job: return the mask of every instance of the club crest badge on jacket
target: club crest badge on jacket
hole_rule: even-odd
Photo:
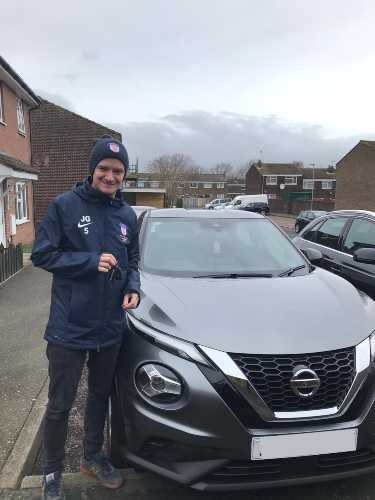
[[[121,223],[120,224],[120,230],[121,232],[120,237],[121,241],[126,242],[128,241],[127,230],[127,226],[125,224]]]

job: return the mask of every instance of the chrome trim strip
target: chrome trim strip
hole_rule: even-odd
[[[147,325],[130,314],[128,312],[127,317],[129,322],[133,324],[133,326],[147,337],[151,338],[157,346],[170,352],[189,361],[195,362],[209,366],[207,359],[203,357],[194,344],[188,342],[161,332]]]
[[[337,417],[345,413],[365,381],[370,367],[370,340],[367,338],[355,347],[355,376],[352,384],[345,398],[339,407],[326,408],[317,410],[300,411],[292,412],[273,412],[256,390],[239,367],[226,352],[220,351],[202,346],[198,346],[204,353],[229,380],[232,384],[251,406],[264,420],[272,422],[283,420],[295,420],[316,418]]]

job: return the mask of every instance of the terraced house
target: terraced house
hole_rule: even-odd
[[[302,210],[307,210],[312,209],[329,211],[334,209],[336,182],[336,171],[333,167],[323,168],[304,168],[301,163],[264,163],[259,161],[251,165],[246,175],[246,194],[267,194],[271,212],[276,213],[290,213],[297,214]]]
[[[0,245],[8,246],[9,244],[30,243],[34,240],[34,215],[33,196],[34,184],[38,177],[38,171],[31,166],[31,150],[30,111],[39,105],[39,99],[25,82],[7,62],[0,55]]]

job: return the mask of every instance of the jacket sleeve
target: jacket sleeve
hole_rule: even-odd
[[[32,262],[36,267],[40,267],[52,273],[69,278],[77,278],[97,273],[100,255],[92,252],[66,251],[63,248],[64,233],[63,234],[61,217],[59,213],[59,207],[55,200],[49,204],[47,212],[38,230],[36,239],[33,246],[31,257]]]
[[[137,230],[131,242],[128,247],[128,259],[127,280],[126,285],[124,290],[124,294],[131,292],[136,292],[140,297],[140,276],[138,267],[139,259],[139,237]]]

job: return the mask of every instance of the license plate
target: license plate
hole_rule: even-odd
[[[317,455],[355,451],[357,448],[358,429],[346,429],[342,430],[328,431],[296,434],[265,436],[253,437],[251,444],[251,460],[261,460],[287,458]]]

